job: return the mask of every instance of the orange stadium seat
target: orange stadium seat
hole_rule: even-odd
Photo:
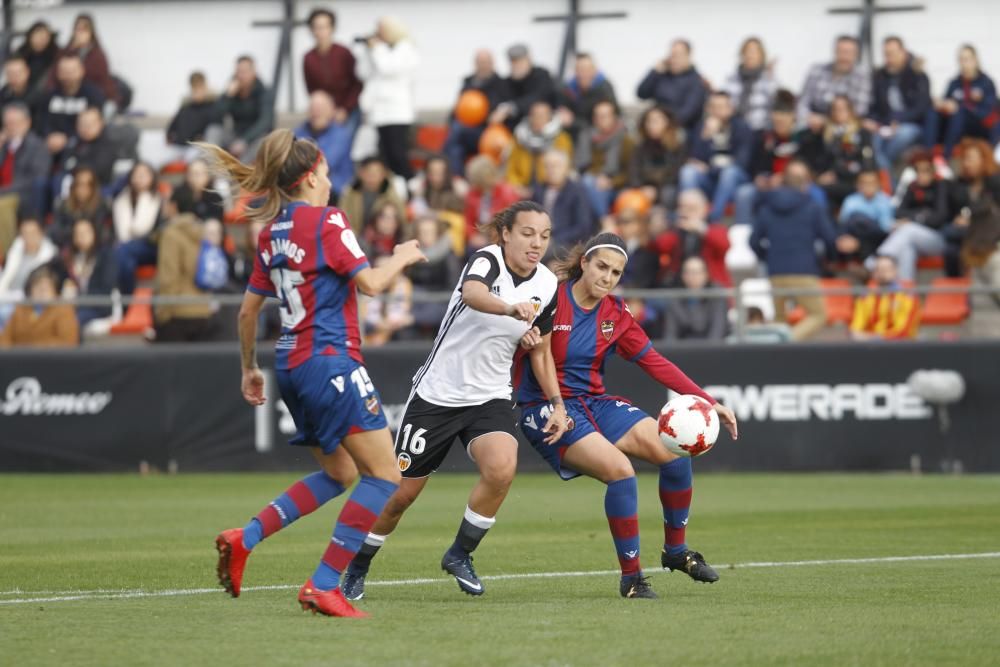
[[[156,265],[139,266],[134,274],[137,282],[148,281],[155,279],[156,275]]]
[[[921,324],[932,325],[957,325],[962,323],[969,315],[970,310],[967,292],[932,292],[925,297],[921,320]],[[943,287],[968,287],[971,283],[969,278],[954,278],[940,277],[932,281],[932,288]]]
[[[153,314],[150,302],[153,292],[152,288],[137,288],[133,296],[137,299],[129,305],[122,320],[111,327],[110,334],[115,335],[122,335],[141,334],[153,326]]]
[[[943,268],[944,265],[943,256],[925,256],[919,258],[917,265],[918,269],[927,270],[939,270]]]

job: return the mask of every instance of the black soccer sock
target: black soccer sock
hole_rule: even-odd
[[[367,573],[370,567],[371,561],[383,545],[387,536],[379,535],[370,532],[366,537],[357,553],[356,553],[349,566],[349,570],[361,573]]]
[[[459,555],[468,555],[475,550],[490,528],[496,521],[495,517],[485,517],[476,513],[467,506],[465,513],[455,540],[449,551]]]

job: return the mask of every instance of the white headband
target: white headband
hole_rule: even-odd
[[[619,246],[615,244],[599,244],[592,247],[585,252],[584,256],[587,256],[596,250],[603,248],[608,248],[613,249],[621,253],[625,256],[627,262],[629,258],[627,253],[624,249]]]

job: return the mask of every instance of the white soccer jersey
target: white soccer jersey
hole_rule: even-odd
[[[512,398],[511,366],[522,337],[531,326],[539,326],[543,334],[549,333],[556,302],[557,278],[548,268],[540,264],[529,278],[521,278],[508,271],[500,246],[491,244],[473,255],[464,269],[451,299],[429,357],[413,378],[413,389],[423,400],[437,405],[455,407],[478,405],[490,400]],[[493,294],[509,304],[528,302],[536,304],[536,319],[531,324],[506,316],[480,313],[462,302],[462,288],[467,279],[485,283]]]

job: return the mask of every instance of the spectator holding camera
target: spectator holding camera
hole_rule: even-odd
[[[414,77],[420,62],[419,54],[405,27],[398,19],[391,17],[381,17],[378,22],[375,34],[363,41],[365,47],[358,60],[359,75],[365,82],[363,103],[378,133],[379,151],[389,170],[407,180],[413,176],[408,154],[411,127],[416,117],[414,94]]]
[[[708,91],[707,87],[700,73],[696,70],[691,61],[691,45],[687,40],[677,39],[671,44],[669,56],[658,62],[638,86],[637,97],[643,100],[650,100],[670,110],[679,123],[688,130],[693,130],[701,119]]]

